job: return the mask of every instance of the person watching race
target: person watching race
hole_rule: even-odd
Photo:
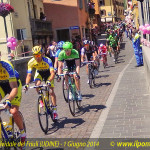
[[[43,56],[42,49],[40,46],[35,46],[32,48],[33,58],[29,60],[28,64],[28,68],[26,80],[26,84],[24,89],[25,91],[28,90],[29,84],[31,80],[31,76],[33,68],[37,69],[36,70],[34,78],[35,84],[37,86],[39,86],[43,80],[44,81],[45,81],[47,85],[49,85],[50,90],[49,93],[52,101],[53,113],[53,120],[58,120],[58,117],[56,105],[56,96],[54,90],[54,80],[55,74],[53,66],[51,59],[45,56]],[[37,91],[38,93],[38,88]]]
[[[77,50],[73,49],[73,46],[71,42],[65,42],[63,45],[63,49],[60,53],[58,57],[58,74],[59,76],[62,72],[62,67],[64,70],[64,74],[66,74],[68,72],[76,72],[77,74],[77,75],[75,74],[73,75],[75,80],[75,84],[78,91],[78,100],[82,100],[82,97],[80,89],[80,75],[79,77],[80,69],[80,63],[79,54]],[[67,77],[65,77],[66,81],[67,83]]]
[[[14,120],[20,131],[21,135],[20,134],[21,141],[23,144],[26,140],[26,135],[25,130],[23,125],[23,121],[21,116],[19,112],[19,107],[21,102],[22,94],[22,84],[20,78],[19,80],[19,75],[17,71],[15,70],[13,66],[10,62],[5,60],[1,60],[1,57],[0,60],[0,99],[1,101],[4,97],[5,99],[5,101],[4,108],[8,108],[10,112],[13,116]],[[1,56],[1,51],[0,53],[0,58]],[[6,99],[5,97],[6,95]]]

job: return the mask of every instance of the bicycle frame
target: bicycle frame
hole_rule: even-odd
[[[4,138],[6,141],[6,142],[10,141],[10,139],[8,135],[8,133],[5,128],[2,121],[1,117],[1,113],[2,111],[6,111],[6,109],[2,108],[4,109],[0,109],[0,138],[2,139],[2,134],[1,133],[3,133]],[[13,128],[14,121],[12,115],[12,113],[11,115],[9,111],[9,125],[12,126],[11,128],[12,129],[7,131],[13,132]],[[1,107],[3,104],[0,104]]]

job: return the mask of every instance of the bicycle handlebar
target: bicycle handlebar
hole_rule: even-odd
[[[59,76],[71,75],[76,74],[78,73],[75,72],[71,72],[64,74],[60,74]]]
[[[95,61],[83,61],[85,62],[81,62],[84,63],[93,63]]]
[[[4,104],[2,103],[0,103],[0,113],[2,111],[6,111],[7,109],[8,108],[4,108]]]
[[[29,87],[30,89],[35,88],[39,88],[46,87],[50,87],[48,85],[44,84],[45,85],[33,86]]]

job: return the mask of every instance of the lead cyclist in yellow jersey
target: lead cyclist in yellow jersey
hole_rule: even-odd
[[[0,59],[0,100],[2,100],[8,93],[8,95],[5,100],[6,104],[3,106],[6,108],[10,107],[10,112],[13,116],[14,120],[16,124],[20,130],[21,136],[21,142],[25,142],[26,138],[26,134],[24,130],[23,123],[22,119],[19,112],[19,107],[21,102],[22,92],[22,86],[20,78],[19,80],[19,75],[17,71],[16,70],[15,71],[13,66],[9,61],[3,60]],[[1,57],[1,52],[0,55]]]
[[[28,69],[27,73],[25,89],[23,90],[27,90],[28,88],[28,86],[31,80],[32,69],[35,68],[36,70],[34,78],[35,84],[36,86],[40,85],[43,80],[45,81],[48,86],[49,84],[50,91],[49,93],[51,97],[53,108],[53,120],[57,120],[58,118],[58,116],[56,106],[56,96],[54,92],[54,80],[55,74],[52,62],[50,58],[43,56],[42,49],[40,46],[36,46],[32,48],[33,56],[33,57],[28,63]],[[37,91],[38,93],[38,90]]]

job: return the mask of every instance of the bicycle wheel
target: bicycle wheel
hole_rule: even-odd
[[[67,94],[67,85],[65,81],[65,77],[63,77],[62,85],[63,93],[64,98],[67,103],[68,103]]]
[[[95,71],[93,71],[92,74],[92,83],[95,88],[95,80],[96,74],[95,76]]]
[[[44,97],[43,99],[40,97],[39,96],[37,105],[38,117],[39,123],[42,130],[45,134],[48,132],[48,113],[46,107],[47,107],[46,104]],[[44,102],[43,103],[43,106],[41,106],[41,102],[40,101]]]
[[[88,74],[89,84],[90,88],[92,88],[92,79],[93,77],[91,69],[92,66],[90,66],[92,65],[88,66],[88,72],[89,70]]]
[[[118,55],[116,50],[115,49],[114,54],[115,64],[117,64],[117,60],[118,56],[116,55]]]
[[[68,88],[68,102],[70,111],[73,116],[75,116],[75,99],[74,101],[75,96],[73,94],[73,90],[71,84]]]
[[[81,99],[80,102],[78,99],[77,101],[77,97],[78,95],[76,90],[76,102],[76,103],[79,110],[82,108],[81,103]]]

